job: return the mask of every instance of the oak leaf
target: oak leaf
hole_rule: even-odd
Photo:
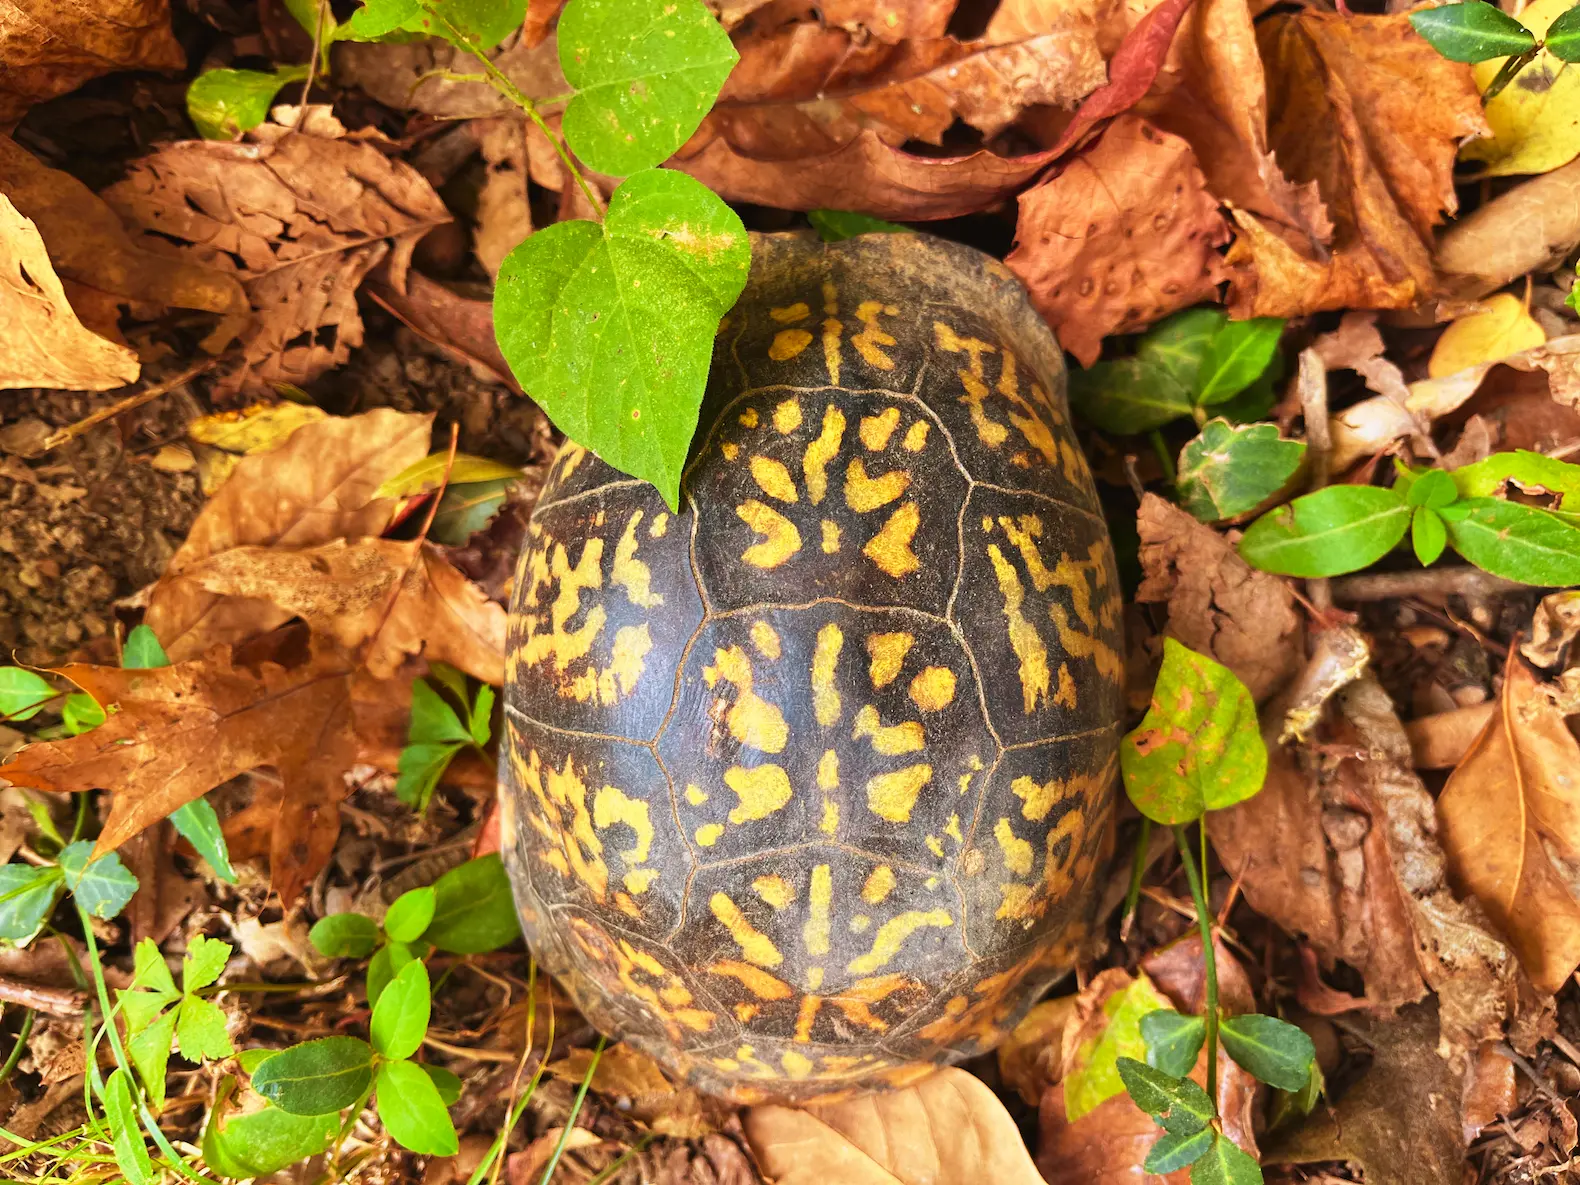
[[[92,3],[62,4],[57,0],[8,0],[0,9],[0,126],[14,124],[32,105],[70,92],[88,80],[113,71],[130,69],[175,71],[185,66],[185,55],[170,28],[170,0],[96,0]]]
[[[971,1185],[990,1181],[998,1185],[1042,1185],[1042,1181],[1005,1106],[981,1080],[959,1068],[944,1068],[905,1088],[801,1108],[772,1105],[752,1107],[742,1116],[747,1139],[766,1175],[781,1185]]]
[[[193,659],[218,643],[231,643],[270,631],[293,616],[267,600],[222,596],[208,591],[184,575],[187,569],[231,548],[254,546],[310,547],[338,538],[378,535],[389,526],[396,502],[373,497],[381,482],[428,454],[432,417],[379,409],[356,416],[331,418],[301,426],[277,450],[241,458],[231,476],[201,512],[152,593],[145,618],[173,660]]]
[[[140,369],[136,353],[91,331],[78,319],[50,262],[37,226],[19,213],[6,197],[0,193],[0,388],[40,387],[100,391],[122,386],[137,379]]]
[[[283,796],[274,820],[271,855],[271,880],[288,905],[328,858],[339,830],[338,805],[346,793],[343,775],[356,758],[356,741],[351,725],[350,660],[332,649],[321,648],[293,668],[264,660],[253,667],[235,664],[227,648],[218,647],[198,659],[149,670],[72,663],[54,671],[93,696],[108,712],[107,722],[79,736],[28,745],[0,769],[0,778],[14,785],[62,793],[111,789],[111,811],[97,842],[96,853],[109,852],[222,782],[244,772],[268,765],[279,774]]]
[[[1580,749],[1554,696],[1518,657],[1510,657],[1499,709],[1450,778],[1437,802],[1445,850],[1455,882],[1474,895],[1510,939],[1524,969],[1537,988],[1555,993],[1580,963],[1580,757]]]
[[[1027,286],[1033,303],[1059,335],[1060,343],[1087,366],[1097,361],[1104,335],[1137,331],[1167,314],[1204,300],[1215,300],[1222,275],[1217,248],[1229,235],[1188,143],[1130,114],[1111,122],[1097,142],[1061,165],[1053,176],[1020,195],[1015,248],[1004,262]]]
[[[370,139],[313,137],[278,125],[264,125],[251,143],[184,142],[167,145],[133,163],[126,177],[105,190],[103,196],[145,243],[174,242],[186,259],[233,274],[245,288],[254,315],[242,336],[240,361],[218,377],[217,392],[271,393],[278,382],[300,385],[345,362],[364,334],[354,295],[365,274],[388,256],[395,284],[402,285],[415,242],[451,216],[426,180],[407,164],[386,157]]]
[[[220,552],[182,570],[184,579],[213,594],[272,603],[285,613],[302,618],[315,634],[331,637],[343,649],[354,654],[367,647],[360,659],[375,678],[393,678],[406,658],[420,654],[429,661],[443,661],[493,686],[503,683],[506,613],[447,561],[438,548],[424,540],[338,539],[312,548],[239,547]]]

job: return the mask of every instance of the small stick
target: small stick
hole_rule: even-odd
[[[83,1016],[88,1000],[87,992],[78,990],[46,987],[6,978],[0,978],[0,1001],[17,1004],[51,1016],[69,1019],[79,1019]]]
[[[1328,408],[1328,392],[1325,365],[1316,349],[1308,348],[1299,355],[1296,389],[1300,400],[1306,435],[1310,488],[1314,492],[1328,485],[1330,458],[1332,447]],[[1306,581],[1310,602],[1324,615],[1332,608],[1333,600],[1329,580],[1325,578]]]
[[[1469,599],[1486,598],[1534,587],[1489,574],[1471,566],[1385,573],[1368,573],[1338,578],[1331,580],[1331,591],[1335,600],[1348,603],[1372,602],[1397,598],[1417,597],[1439,603],[1449,595],[1457,594]]]
[[[39,451],[47,452],[81,435],[102,422],[150,402],[174,390],[215,365],[218,359],[211,359],[190,368],[173,378],[126,397],[45,438]]]

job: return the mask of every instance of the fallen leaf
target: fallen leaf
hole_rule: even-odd
[[[1488,702],[1449,711],[1418,717],[1405,724],[1416,769],[1450,769],[1458,765],[1497,710],[1496,703]]]
[[[1502,1116],[1513,1114],[1518,1106],[1518,1093],[1514,1062],[1498,1049],[1501,1043],[1482,1044],[1466,1078],[1462,1108],[1462,1140],[1467,1146],[1489,1125]]]
[[[528,125],[516,118],[502,117],[497,119],[473,121],[472,126],[485,166],[483,182],[478,192],[473,248],[479,262],[490,277],[497,277],[499,265],[507,254],[532,233],[533,225],[528,194],[529,171],[526,130]]]
[[[567,1135],[562,1125],[549,1129],[535,1139],[521,1152],[510,1154],[507,1160],[507,1179],[510,1185],[537,1185],[545,1167],[564,1137],[565,1151],[574,1151],[596,1146],[603,1142],[600,1137],[584,1128],[573,1127]]]
[[[1556,992],[1580,963],[1580,885],[1574,874],[1580,850],[1580,748],[1552,694],[1517,656],[1507,665],[1499,711],[1450,778],[1438,800],[1444,846],[1455,882],[1472,893],[1509,937],[1531,982],[1541,991]]]
[[[1125,114],[1114,120],[1094,144],[1059,166],[1052,176],[1020,195],[1015,247],[1004,262],[1026,285],[1034,305],[1059,335],[1060,344],[1088,366],[1098,360],[1104,335],[1137,331],[1175,310],[1215,297],[1223,275],[1218,248],[1229,233],[1188,143],[1136,117]]]
[[[944,1068],[903,1089],[863,1095],[829,1104],[799,1108],[770,1105],[749,1108],[742,1117],[747,1139],[764,1173],[779,1185],[969,1185],[990,1181],[997,1185],[1043,1185],[1015,1125],[997,1096],[980,1079],[959,1068]]]
[[[79,321],[49,260],[37,227],[20,213],[4,195],[0,193],[0,389],[41,387],[94,391],[110,390],[135,381],[141,369],[135,353],[90,331]]]
[[[1327,370],[1350,369],[1360,374],[1369,389],[1400,402],[1408,397],[1408,386],[1398,365],[1385,357],[1385,344],[1376,326],[1377,313],[1370,311],[1351,311],[1344,314],[1337,329],[1317,337],[1311,345]]]
[[[1334,228],[1331,251],[1320,252],[1300,235],[1286,237],[1245,209],[1233,211],[1240,232],[1226,259],[1236,272],[1231,288],[1231,308],[1237,316],[1293,316],[1330,308],[1405,308],[1434,294],[1436,283],[1430,251],[1433,224],[1456,207],[1452,172],[1455,150],[1462,139],[1486,128],[1467,66],[1446,61],[1410,27],[1407,15],[1369,16],[1308,11],[1270,17],[1257,26],[1269,91],[1269,139],[1283,173],[1297,184],[1316,184]]]
[[[1479,298],[1528,273],[1554,266],[1580,242],[1580,160],[1522,183],[1489,200],[1445,230],[1438,239],[1436,261],[1450,296]],[[1568,72],[1580,82],[1580,72]]]
[[[301,427],[278,450],[242,458],[230,479],[203,509],[150,596],[145,618],[173,661],[193,658],[214,646],[269,632],[292,615],[266,601],[217,596],[184,577],[184,570],[231,548],[251,546],[310,547],[337,538],[379,535],[389,525],[396,501],[373,498],[381,482],[428,454],[432,417],[379,409],[356,416],[331,418]]]
[[[1251,568],[1224,537],[1157,495],[1144,496],[1137,520],[1144,577],[1135,599],[1141,603],[1162,603],[1168,606],[1168,633],[1192,649],[1208,655],[1232,670],[1261,703],[1302,668],[1305,650],[1303,621],[1287,581]]]
[[[182,569],[182,579],[215,595],[272,603],[286,616],[301,617],[315,633],[333,638],[341,649],[356,654],[375,678],[393,678],[407,658],[417,656],[449,664],[495,687],[503,683],[506,612],[446,561],[438,548],[424,540],[336,539],[315,547],[250,546],[227,549]]]
[[[625,1042],[617,1042],[603,1052],[592,1077],[591,1090],[617,1100],[622,1110],[660,1134],[679,1139],[699,1139],[716,1130],[724,1116],[734,1111],[727,1103],[704,1096],[695,1088],[673,1085],[653,1059]],[[579,1084],[586,1079],[593,1051],[583,1048],[570,1050],[566,1057],[545,1066],[547,1072],[565,1081]]]
[[[513,103],[485,80],[477,78],[476,58],[436,38],[406,43],[342,43],[336,47],[335,77],[338,84],[358,88],[376,101],[395,110],[415,110],[447,121],[520,113]],[[492,64],[523,93],[532,96],[561,95],[571,90],[559,67],[557,42],[551,37],[528,45],[528,38],[490,53]]]
[[[1511,293],[1500,293],[1484,300],[1478,309],[1454,320],[1439,337],[1428,362],[1428,377],[1437,379],[1480,364],[1498,361],[1513,354],[1543,345],[1547,339],[1545,331],[1531,316],[1523,301]]]
[[[451,358],[470,367],[482,380],[502,383],[520,394],[520,388],[498,347],[493,328],[492,301],[468,298],[415,271],[408,275],[404,293],[394,287],[381,269],[375,269],[363,286],[364,293]]]
[[[364,276],[388,255],[392,282],[400,287],[416,240],[451,216],[426,181],[410,166],[384,156],[372,142],[352,138],[324,139],[270,124],[254,131],[261,143],[181,142],[164,146],[132,164],[127,176],[102,194],[127,224],[141,230],[144,243],[180,243],[187,259],[233,274],[244,286],[254,314],[242,336],[240,361],[218,377],[217,393],[271,393],[278,382],[300,385],[348,359],[364,332],[354,295]]]
[[[15,785],[61,793],[112,789],[111,811],[97,841],[96,855],[111,851],[177,809],[238,774],[266,765],[276,769],[285,794],[272,832],[271,869],[273,886],[288,907],[328,858],[339,830],[338,804],[346,794],[343,775],[355,758],[355,739],[351,725],[349,678],[352,668],[345,656],[323,648],[294,668],[266,661],[255,668],[236,665],[226,649],[218,646],[199,659],[143,670],[72,663],[53,672],[91,694],[109,713],[105,723],[77,737],[31,744],[0,768],[0,777]]]
[[[92,3],[63,5],[50,0],[9,0],[0,11],[0,125],[13,124],[33,105],[70,92],[92,78],[118,70],[176,71],[186,66],[185,55],[171,30],[169,0],[96,0]]]
[[[1044,1093],[1063,1076],[1062,1035],[1073,1014],[1076,996],[1070,995],[1046,1000],[1033,1006],[996,1051],[997,1063],[1001,1079],[1030,1106],[1037,1106]]]
[[[1580,73],[1568,69],[1568,64],[1544,48],[1498,94],[1484,104],[1491,135],[1466,142],[1458,156],[1460,160],[1483,163],[1482,177],[1545,173],[1571,162],[1580,151]],[[1540,40],[1545,37],[1552,22],[1572,6],[1569,0],[1538,0],[1511,14]],[[1475,64],[1473,73],[1477,86],[1484,91],[1508,59],[1498,58]]]
[[[1533,617],[1531,638],[1521,646],[1521,652],[1527,660],[1539,667],[1549,668],[1561,665],[1580,632],[1580,589],[1547,594],[1538,605]]]

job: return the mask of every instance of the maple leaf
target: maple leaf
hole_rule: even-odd
[[[346,793],[343,775],[356,758],[356,739],[352,728],[350,680],[355,666],[339,651],[318,645],[307,659],[292,667],[265,660],[252,667],[236,664],[228,648],[217,647],[199,659],[146,670],[71,663],[52,671],[90,694],[107,710],[106,722],[80,736],[28,745],[0,769],[0,778],[14,785],[61,793],[112,790],[111,808],[94,853],[108,853],[219,784],[244,772],[268,765],[279,773],[283,796],[275,816],[270,857],[273,886],[289,904],[327,860],[339,831],[338,805]]]
[[[9,0],[0,10],[0,125],[14,124],[32,105],[72,91],[91,78],[120,69],[177,70],[185,66],[185,55],[171,30],[169,0],[98,0],[91,4],[61,4],[56,0]]]
[[[1116,118],[1096,143],[1062,165],[1052,177],[1020,195],[1015,248],[1004,262],[1026,285],[1034,304],[1058,334],[1061,345],[1088,366],[1097,360],[1105,335],[1136,331],[1167,314],[1203,300],[1215,300],[1221,269],[1216,247],[1228,239],[1228,229],[1205,185],[1193,152],[1184,139],[1160,131],[1135,116]]]

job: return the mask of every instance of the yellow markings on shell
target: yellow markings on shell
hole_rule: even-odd
[[[778,331],[771,342],[768,353],[771,360],[779,362],[789,361],[799,356],[813,340],[813,334],[802,328],[791,328]]]
[[[907,721],[891,726],[882,725],[877,708],[870,704],[862,707],[857,715],[852,733],[852,740],[868,739],[874,751],[882,756],[895,756],[918,751],[925,747],[926,740],[924,727],[918,721]]]
[[[793,1040],[803,1044],[810,1042],[812,1029],[818,1012],[823,1002],[822,998],[816,995],[808,994],[801,999]]]
[[[588,788],[583,778],[577,771],[572,757],[567,754],[562,771],[541,761],[536,749],[531,749],[525,763],[517,763],[517,768],[538,806],[538,811],[529,813],[529,824],[549,843],[542,859],[562,875],[574,877],[582,882],[599,902],[607,901],[608,871],[603,856],[603,847],[587,805]]]
[[[780,809],[791,800],[793,793],[786,771],[778,765],[767,764],[753,768],[732,767],[723,774],[726,785],[737,795],[739,802],[727,817],[732,824],[739,824],[764,818]]]
[[[740,949],[744,960],[759,967],[770,968],[779,966],[783,961],[783,957],[771,940],[751,925],[731,898],[723,892],[715,892],[710,899],[710,909],[717,920],[721,923]]]
[[[620,789],[611,785],[605,785],[596,792],[593,805],[593,823],[601,831],[618,824],[629,827],[635,839],[634,846],[619,853],[628,865],[639,865],[648,859],[654,837],[654,830],[650,817],[648,804],[644,801],[630,798]]]
[[[843,493],[848,506],[857,513],[867,513],[900,498],[910,486],[911,474],[903,470],[893,470],[874,478],[868,477],[862,458],[852,458],[847,468]]]
[[[885,820],[896,823],[907,823],[922,788],[931,780],[932,766],[925,764],[916,764],[899,770],[877,775],[866,783],[867,805],[872,812]]]
[[[750,633],[754,647],[763,656],[771,660],[779,659],[782,653],[781,640],[778,634],[768,622],[759,620],[752,623]]]
[[[994,835],[1003,855],[1005,866],[1012,872],[1019,876],[1026,876],[1031,872],[1033,861],[1033,849],[1028,841],[1015,835],[1009,819],[1000,817],[995,825]]]
[[[870,905],[877,905],[882,903],[896,885],[896,877],[891,866],[879,865],[869,874],[864,883],[861,892],[862,899]]]
[[[1086,799],[1101,793],[1114,776],[1116,758],[1110,758],[1104,769],[1094,776],[1089,774],[1076,774],[1066,779],[1054,777],[1045,783],[1038,783],[1034,778],[1024,775],[1013,780],[1010,787],[1013,794],[1022,800],[1021,814],[1028,820],[1041,822],[1055,805],[1072,797]]]
[[[826,316],[822,324],[822,344],[831,386],[839,387],[841,368],[840,341],[844,325],[838,317],[837,289],[832,282],[826,281],[822,284],[823,306]]]
[[[671,516],[666,512],[659,512],[654,518],[650,525],[648,534],[650,538],[657,539],[665,537]]]
[[[815,992],[821,989],[825,974],[825,968],[819,965],[808,968],[806,979],[809,991]]]
[[[795,554],[801,546],[800,534],[794,523],[767,505],[755,499],[750,499],[736,508],[736,514],[757,534],[764,537],[750,546],[740,556],[743,562],[763,570],[775,568]]]
[[[611,650],[610,666],[601,671],[589,671],[584,678],[592,678],[596,674],[598,700],[601,704],[610,705],[631,694],[645,669],[645,658],[652,648],[649,626],[645,622],[638,626],[626,626],[617,631]]]
[[[740,446],[733,442],[725,441],[720,444],[720,450],[726,461],[733,462],[738,458],[740,451]]]
[[[887,685],[897,677],[903,665],[905,658],[915,641],[914,636],[906,632],[868,634],[865,645],[869,656],[869,675],[874,688],[879,689]]]
[[[918,569],[921,563],[911,547],[921,517],[915,502],[907,502],[892,514],[881,529],[863,548],[863,554],[887,574],[898,579]]]
[[[839,552],[841,531],[838,525],[830,520],[824,518],[821,522],[821,549],[826,554],[835,554]]]
[[[769,314],[772,320],[780,324],[791,324],[809,317],[812,310],[805,301],[794,303],[788,306],[771,308]]]
[[[784,436],[797,430],[802,425],[802,409],[798,398],[791,397],[778,404],[773,412],[773,423],[776,430]]]
[[[652,883],[659,875],[658,870],[649,868],[628,871],[623,878],[623,882],[627,890],[632,893],[640,894],[645,892],[650,888]]]
[[[688,784],[685,789],[684,795],[688,803],[695,806],[703,805],[708,801],[709,795],[700,788],[693,784]]]
[[[831,866],[823,862],[812,869],[808,896],[809,916],[803,928],[803,940],[806,951],[813,956],[823,956],[829,953],[832,889]]]
[[[603,587],[602,564],[604,539],[594,538],[586,541],[575,565],[570,564],[567,548],[555,541],[545,551],[532,551],[528,560],[529,591],[525,601],[526,616],[531,624],[542,623],[543,616],[529,611],[539,607],[538,596],[554,582],[558,582],[558,592],[548,610],[548,632],[530,632],[522,651],[521,661],[529,666],[551,658],[556,672],[564,673],[571,663],[587,655],[607,620],[604,605],[594,604],[588,611],[581,627],[573,631],[566,628],[568,623],[581,609],[582,590],[597,590]],[[595,686],[578,681],[568,686],[555,685],[561,696],[569,694],[584,702],[591,696]]]
[[[951,813],[945,828],[945,834],[959,844],[963,843],[963,837],[961,829],[959,815]]]
[[[796,503],[799,499],[794,482],[785,466],[780,461],[759,455],[753,455],[749,460],[750,471],[758,487],[768,496],[785,503]]]
[[[922,711],[935,712],[944,709],[953,701],[956,690],[956,677],[952,669],[936,666],[929,666],[919,673],[912,681],[909,688],[909,697]]]
[[[839,763],[837,754],[834,750],[830,749],[824,751],[819,761],[817,773],[817,783],[819,788],[823,790],[830,790],[837,789],[839,785]]]
[[[756,408],[750,407],[741,412],[738,418],[738,422],[743,426],[749,429],[756,429],[759,425],[759,415]]]
[[[1074,711],[1078,706],[1078,690],[1071,674],[1067,663],[1061,662],[1058,673],[1058,688],[1052,697],[1052,703]]]
[[[984,378],[983,354],[997,352],[993,346],[976,338],[959,336],[948,326],[941,322],[934,322],[937,348],[950,353],[967,353],[969,360],[967,369],[958,369],[957,374],[966,392],[958,401],[967,406],[979,439],[986,447],[997,448],[1008,438],[1008,428],[1001,422],[991,419],[987,414],[984,404],[990,393]]]
[[[1019,661],[1018,672],[1023,694],[1023,708],[1026,715],[1032,714],[1049,692],[1050,674],[1046,647],[1038,632],[1026,619],[1022,611],[1025,599],[1025,591],[1018,574],[996,544],[990,544],[987,549],[1001,591],[1010,644]]]
[[[878,323],[878,315],[896,316],[900,313],[897,308],[878,301],[863,301],[857,306],[856,317],[863,325],[863,330],[851,337],[851,343],[865,362],[876,369],[891,372],[896,364],[880,347],[897,345],[896,339],[885,331]]]
[[[804,1080],[811,1075],[815,1067],[814,1063],[810,1059],[796,1051],[790,1050],[781,1054],[780,1061],[787,1076],[793,1080]]]
[[[870,916],[863,914],[858,914],[850,917],[848,925],[851,932],[855,934],[859,934],[865,932],[870,926],[872,920]]]
[[[931,423],[923,418],[910,425],[902,441],[902,447],[906,452],[917,453],[924,450]]]
[[[1104,677],[1117,682],[1122,676],[1122,659],[1114,648],[1095,635],[1099,625],[1112,623],[1110,605],[1104,604],[1101,611],[1094,609],[1092,588],[1088,581],[1088,572],[1099,593],[1107,586],[1108,575],[1100,544],[1093,544],[1087,560],[1079,561],[1064,553],[1051,571],[1043,560],[1038,542],[1045,531],[1041,520],[1037,515],[1022,515],[1015,519],[1003,516],[997,521],[1019,552],[1036,589],[1040,594],[1056,587],[1068,591],[1075,615],[1086,632],[1074,625],[1064,604],[1053,600],[1049,605],[1049,615],[1054,624],[1061,647],[1074,658],[1091,658]]]
[[[823,812],[819,825],[819,829],[832,837],[837,834],[839,825],[839,805],[837,801],[830,799],[825,799],[823,803]]]
[[[722,835],[724,831],[723,825],[718,823],[708,823],[699,827],[695,833],[695,840],[698,845],[704,847],[712,847]]]
[[[643,510],[636,510],[632,514],[616,547],[610,577],[611,586],[625,588],[627,600],[633,605],[643,608],[655,608],[664,604],[664,597],[651,591],[651,571],[648,565],[637,558],[638,542],[635,533],[644,515]]]
[[[820,504],[827,493],[827,466],[837,455],[841,446],[846,425],[845,415],[837,406],[830,404],[825,408],[819,436],[809,443],[803,455],[802,467],[809,499],[813,505]]]
[[[943,858],[945,854],[942,842],[937,836],[930,834],[926,836],[924,841],[929,849],[936,857]]]
[[[842,710],[841,699],[835,684],[835,669],[844,641],[842,630],[833,623],[827,623],[820,629],[811,666],[811,683],[815,716],[820,726],[829,727],[838,722]]]
[[[732,646],[724,649],[716,648],[714,664],[703,669],[703,677],[709,688],[714,688],[720,679],[734,686],[737,694],[726,715],[726,723],[731,735],[743,745],[767,753],[776,754],[782,752],[788,739],[788,727],[779,708],[758,696],[753,689],[754,677],[750,660],[740,647]]]
[[[743,1024],[747,1024],[757,1016],[761,1010],[761,1005],[743,1002],[737,1002],[733,1007],[733,1011],[738,1021]]]
[[[885,967],[899,951],[907,939],[918,930],[927,927],[945,928],[953,925],[953,919],[945,909],[936,909],[929,911],[908,911],[886,921],[878,928],[871,950],[848,963],[847,970],[850,974],[866,975]]]
[[[870,451],[879,452],[886,447],[901,418],[899,407],[890,406],[877,415],[863,417],[859,426],[858,433],[863,446]]]
[[[794,888],[783,878],[775,873],[756,877],[752,883],[752,888],[762,900],[776,910],[781,910],[794,900]]]
[[[724,960],[706,966],[706,970],[709,974],[736,979],[757,998],[763,1000],[777,1000],[790,998],[794,993],[790,985],[758,967],[740,961]]]

